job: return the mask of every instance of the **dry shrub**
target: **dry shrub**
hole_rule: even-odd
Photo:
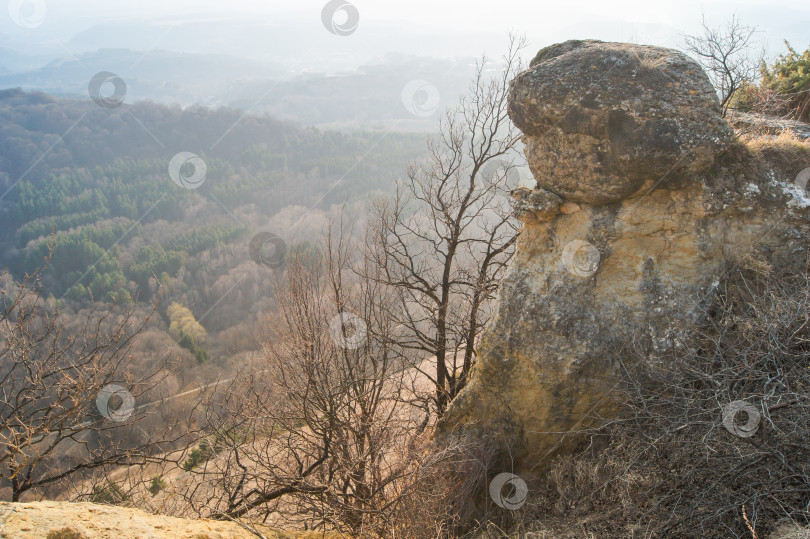
[[[804,526],[810,523],[810,374],[810,282],[806,271],[789,274],[759,258],[750,256],[729,265],[716,301],[706,313],[707,321],[655,362],[629,347],[623,351],[626,376],[621,399],[626,407],[622,418],[589,433],[589,444],[573,456],[557,458],[543,484],[534,492],[539,501],[533,507],[536,531],[556,529],[555,537],[583,537],[590,533],[602,537],[766,537],[786,521]],[[724,426],[724,409],[737,400],[752,406],[761,417],[752,436],[737,436]],[[734,425],[746,424],[746,412],[736,415]]]
[[[423,473],[419,481],[414,483],[412,490],[403,500],[395,518],[396,526],[394,537],[426,539],[463,536],[479,527],[488,517],[482,494],[486,492],[488,473],[502,449],[493,441],[463,436],[452,436],[430,445],[427,449],[425,456],[429,455],[430,465],[423,468]]]
[[[750,84],[746,84],[739,89],[735,94],[732,100],[732,106],[737,110],[771,116],[783,116],[789,101],[788,97],[779,93],[776,89]]]

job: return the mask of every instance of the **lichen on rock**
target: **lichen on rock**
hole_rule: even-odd
[[[709,79],[695,62],[681,52],[657,47],[589,41],[571,41],[541,49],[528,68],[512,82],[509,104],[510,118],[524,133],[529,165],[540,186],[570,201],[603,204],[617,202],[637,192],[651,182],[670,183],[693,176],[711,166],[718,152],[731,140],[732,130],[722,119],[720,107]]]

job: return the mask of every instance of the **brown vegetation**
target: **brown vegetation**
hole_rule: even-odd
[[[521,525],[559,537],[581,537],[588,532],[598,537],[751,537],[751,530],[763,538],[786,522],[806,526],[810,520],[806,504],[810,491],[810,450],[807,441],[810,430],[810,317],[810,279],[807,273],[789,275],[752,254],[729,266],[719,296],[706,313],[710,324],[692,328],[695,336],[682,338],[676,347],[657,358],[654,364],[620,359],[633,357],[635,345],[630,342],[616,357],[627,364],[619,401],[626,403],[623,418],[589,432],[585,444],[576,455],[557,458],[546,479],[534,485]],[[734,402],[743,412],[723,416]]]
[[[39,293],[41,276],[39,272],[16,284],[8,274],[0,276],[0,476],[7,497],[18,502],[22,494],[31,491],[42,494],[46,488],[58,486],[61,491],[71,490],[82,483],[80,479],[96,476],[100,485],[107,471],[121,465],[135,468],[153,459],[160,442],[169,446],[181,440],[182,431],[177,428],[177,409],[169,416],[161,416],[160,409],[141,406],[160,395],[170,371],[170,353],[150,364],[137,363],[131,353],[134,340],[147,325],[149,318],[138,319],[132,309],[113,307],[102,312],[93,308],[70,322],[79,326],[69,330],[54,301],[43,300]]]

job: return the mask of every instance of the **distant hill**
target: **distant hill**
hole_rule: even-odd
[[[208,107],[229,107],[257,113],[266,113],[303,124],[347,128],[375,128],[417,131],[435,130],[440,111],[456,102],[458,96],[466,87],[472,75],[473,59],[443,60],[390,54],[380,63],[363,66],[356,70],[331,74],[307,72],[299,68],[294,71],[280,64],[239,58],[223,54],[199,54],[170,52],[163,50],[142,51],[116,48],[63,56],[32,68],[38,60],[9,50],[0,52],[0,88],[18,87],[76,99],[87,99],[88,84],[94,75],[103,71],[112,72],[126,83],[126,103],[132,103],[146,99],[161,103],[185,106],[196,104]],[[435,88],[438,100],[428,112],[416,114],[407,108],[407,86],[413,81],[423,81]]]
[[[88,82],[99,71],[113,71],[127,82],[129,102],[146,99],[184,104],[210,101],[209,96],[224,94],[230,82],[247,78],[276,79],[284,75],[284,69],[269,63],[241,59],[225,55],[207,54],[193,54],[162,51],[143,52],[124,49],[103,49],[74,56],[64,56],[32,69],[18,69],[27,64],[21,59],[16,59],[14,72],[0,75],[0,87],[20,87],[84,99],[88,94]]]

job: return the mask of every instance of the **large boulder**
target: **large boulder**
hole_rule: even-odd
[[[513,121],[526,135],[526,155],[531,169],[539,185],[567,200],[597,204],[617,202],[657,182],[669,184],[688,178],[711,167],[719,151],[731,140],[732,130],[723,120],[715,92],[709,80],[698,64],[681,52],[657,47],[589,41],[569,41],[542,49],[531,62],[530,67],[512,82],[508,111]]]
[[[810,169],[810,145],[798,141],[762,140],[747,146],[734,139],[733,132],[720,115],[719,105],[705,74],[685,55],[668,49],[625,44],[574,41],[548,47],[512,82],[509,109],[513,121],[524,131],[525,151],[538,184],[535,188],[515,190],[515,214],[523,223],[514,259],[503,282],[496,311],[480,339],[478,362],[468,385],[453,402],[440,425],[440,433],[465,433],[500,440],[512,447],[516,473],[543,469],[554,455],[571,447],[578,431],[614,416],[619,408],[613,389],[619,381],[623,363],[640,356],[653,363],[661,352],[677,345],[686,329],[701,322],[722,279],[725,260],[750,250],[765,254],[776,264],[803,270],[810,232],[809,202],[804,189]]]

